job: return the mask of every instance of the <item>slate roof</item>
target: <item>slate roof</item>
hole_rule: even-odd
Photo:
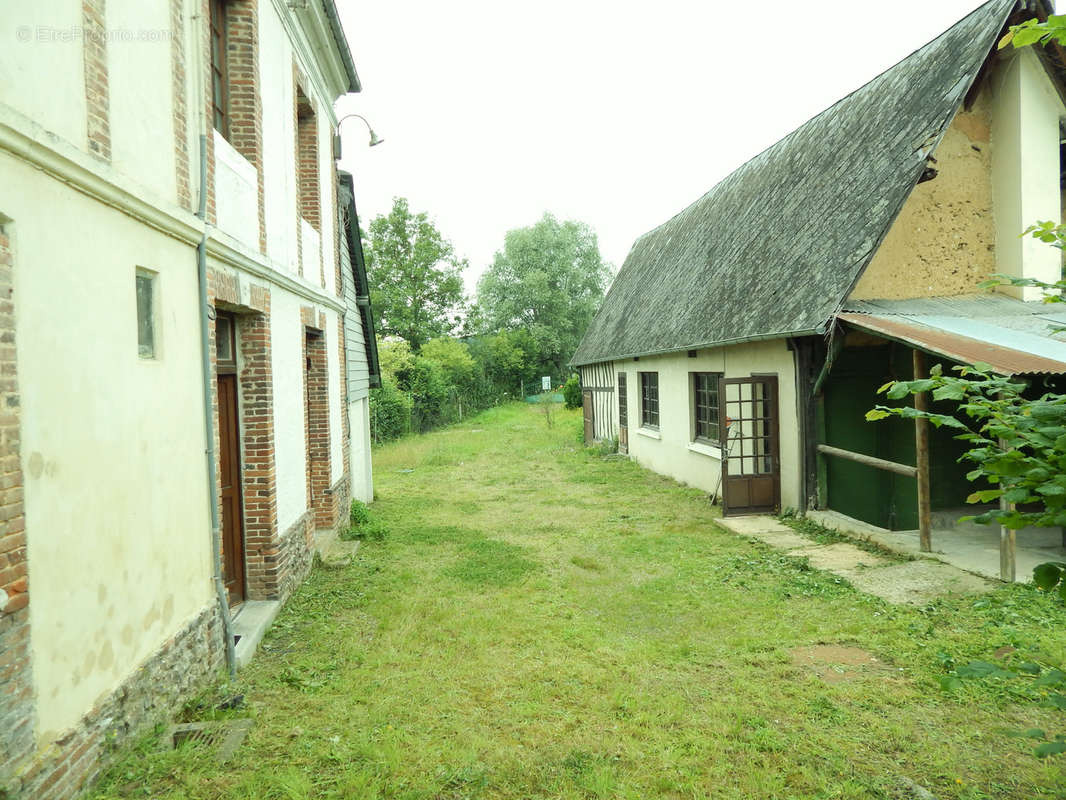
[[[688,208],[636,241],[573,358],[573,365],[769,338],[822,333],[873,256],[922,173],[926,159],[944,133],[995,42],[1016,0],[990,0],[930,43],[811,120],[731,174]]]

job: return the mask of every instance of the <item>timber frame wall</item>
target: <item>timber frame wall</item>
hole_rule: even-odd
[[[617,376],[614,364],[607,362],[579,367],[582,390],[591,392],[593,403],[593,438],[597,441],[612,439],[618,435],[616,419],[617,410],[616,397]]]

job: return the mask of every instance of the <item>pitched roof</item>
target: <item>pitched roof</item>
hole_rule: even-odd
[[[822,332],[871,259],[924,170],[926,159],[946,130],[992,47],[1015,0],[990,0],[939,37],[814,118],[732,173],[697,201],[664,224],[638,238],[571,361],[575,365],[752,340]]]

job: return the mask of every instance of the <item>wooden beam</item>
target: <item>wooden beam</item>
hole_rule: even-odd
[[[915,423],[917,478],[917,496],[920,545],[921,552],[931,552],[931,505],[930,482],[929,421],[923,418],[916,418]],[[923,352],[916,349],[913,352],[913,362],[914,380],[926,379],[925,356]],[[914,404],[916,411],[928,411],[928,400],[925,392],[914,394]]]
[[[820,453],[847,459],[858,463],[910,477],[917,477],[918,471],[916,467],[897,463],[871,456],[850,451],[824,444],[818,444],[817,449]]]

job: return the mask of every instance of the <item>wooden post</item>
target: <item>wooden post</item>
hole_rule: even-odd
[[[931,509],[929,463],[929,420],[921,418],[915,419],[917,483],[917,497],[920,539],[920,551],[931,552]],[[926,377],[924,354],[916,348],[913,352],[913,364],[914,380],[920,380]],[[928,411],[928,405],[926,392],[914,394],[914,406],[917,411]]]
[[[1004,582],[1013,583],[1016,577],[1016,531],[1000,525],[1000,577]],[[1008,511],[1013,507],[1001,496],[999,503],[1001,511]],[[1006,450],[1006,442],[1000,438],[999,443],[1001,448]]]

